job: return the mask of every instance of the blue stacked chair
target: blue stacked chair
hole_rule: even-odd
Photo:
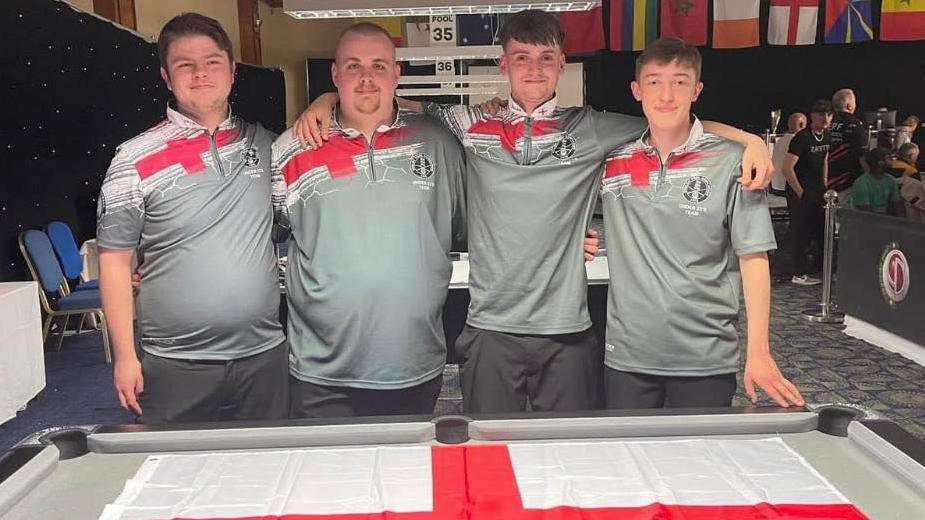
[[[71,229],[65,222],[53,221],[46,226],[46,232],[65,276],[69,280],[77,284],[70,287],[73,291],[79,291],[91,289],[99,289],[99,280],[79,281],[84,268],[84,262]]]
[[[39,282],[40,287],[39,294],[41,304],[46,316],[43,327],[43,341],[47,339],[52,321],[56,318],[64,316],[64,322],[60,330],[57,348],[60,350],[69,317],[77,314],[81,320],[88,315],[98,317],[103,341],[105,360],[111,363],[111,352],[107,325],[101,302],[100,289],[87,289],[71,292],[48,235],[41,230],[26,230],[19,235],[19,246],[33,279]]]

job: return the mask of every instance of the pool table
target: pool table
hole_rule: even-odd
[[[112,503],[149,454],[203,452],[282,450],[310,447],[332,449],[348,446],[466,445],[492,443],[512,444],[548,440],[567,443],[585,440],[718,439],[757,439],[779,437],[856,506],[870,518],[925,519],[925,444],[892,422],[867,417],[864,412],[850,407],[830,405],[800,409],[754,408],[630,411],[598,411],[579,414],[547,413],[468,417],[456,416],[429,417],[353,418],[334,421],[306,420],[265,423],[178,425],[162,428],[138,425],[94,426],[55,429],[34,434],[0,457],[0,518],[11,519],[40,518],[45,520],[97,518],[106,504]]]

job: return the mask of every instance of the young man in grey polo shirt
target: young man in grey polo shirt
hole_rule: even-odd
[[[273,144],[274,203],[288,218],[291,229],[287,271],[288,324],[291,347],[291,417],[325,417],[432,413],[441,387],[446,348],[441,316],[452,269],[449,254],[455,233],[458,239],[465,231],[464,163],[462,151],[456,139],[435,121],[423,115],[399,109],[393,98],[400,71],[389,34],[375,25],[360,23],[345,31],[338,42],[332,73],[342,102],[334,109],[335,124],[327,145],[321,150],[305,150],[289,130]]]
[[[756,384],[781,406],[804,404],[798,390],[781,374],[771,354],[768,336],[770,305],[770,280],[767,252],[776,246],[765,194],[761,191],[744,191],[738,183],[742,146],[705,131],[699,120],[691,115],[691,106],[703,88],[700,79],[701,60],[698,50],[678,39],[662,39],[651,43],[638,59],[632,93],[641,104],[650,127],[640,139],[613,150],[605,164],[602,191],[610,275],[605,363],[606,400],[608,408],[709,407],[729,406],[735,393],[738,364],[737,322],[740,288],[744,285],[747,321],[747,356],[744,381],[749,398],[756,401]]]
[[[462,360],[463,409],[468,412],[524,411],[528,402],[533,410],[584,410],[598,407],[601,381],[600,346],[593,333],[587,308],[583,245],[594,202],[603,160],[609,150],[640,135],[645,127],[644,119],[620,114],[598,112],[588,107],[559,107],[555,89],[565,66],[563,30],[554,14],[528,9],[508,18],[498,35],[504,50],[499,67],[511,82],[511,97],[506,107],[494,115],[479,108],[401,101],[410,108],[427,112],[451,130],[466,150],[469,211],[470,304],[466,327],[457,340],[456,349]],[[316,121],[325,126],[328,118],[312,113],[312,107],[300,118],[313,145],[320,142]],[[726,132],[763,150],[760,159],[768,164],[767,150],[761,139],[715,123],[713,129]],[[330,109],[331,97],[314,102],[320,111]]]
[[[120,403],[145,423],[285,418],[288,412],[287,347],[278,316],[279,302],[276,261],[271,238],[272,217],[270,167],[271,132],[233,116],[228,101],[235,71],[229,38],[217,21],[192,12],[174,18],[163,27],[158,42],[162,76],[177,102],[167,108],[167,119],[120,146],[105,177],[99,200],[97,239],[99,245],[103,304],[115,348],[114,381]],[[137,298],[137,317],[141,334],[139,360],[134,344],[131,263],[133,251],[137,251],[141,286]]]

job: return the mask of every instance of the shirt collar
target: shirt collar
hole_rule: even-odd
[[[553,97],[541,104],[534,110],[532,114],[527,114],[525,110],[511,97],[508,100],[508,109],[512,115],[516,116],[531,117],[535,119],[551,119],[557,107],[557,96],[555,93]]]
[[[397,100],[393,99],[393,105],[394,117],[390,123],[381,125],[376,129],[376,133],[384,133],[396,128],[403,126],[402,119],[402,111],[398,105]],[[338,115],[340,103],[338,102],[333,109],[332,118],[332,128],[341,132],[348,137],[352,138],[362,135],[361,131],[348,127],[344,127],[338,119]]]
[[[171,102],[168,102],[167,109],[167,117],[172,123],[184,128],[199,129],[208,131],[208,129],[191,118],[183,114],[173,107]],[[230,104],[229,105],[227,117],[219,124],[217,130],[226,130],[234,128],[235,124],[235,117],[232,112]]]
[[[675,155],[687,152],[696,145],[697,142],[703,137],[704,133],[703,125],[697,117],[692,115],[693,121],[689,136],[685,142],[673,149],[670,153]],[[656,152],[655,148],[649,143],[650,130],[648,127],[641,137],[637,141],[648,153],[652,153]]]

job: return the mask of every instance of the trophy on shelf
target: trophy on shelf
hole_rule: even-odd
[[[765,137],[765,142],[769,144],[772,140],[772,136],[776,136],[778,126],[780,121],[781,115],[781,109],[775,109],[770,111],[770,124],[769,128],[766,132]]]

